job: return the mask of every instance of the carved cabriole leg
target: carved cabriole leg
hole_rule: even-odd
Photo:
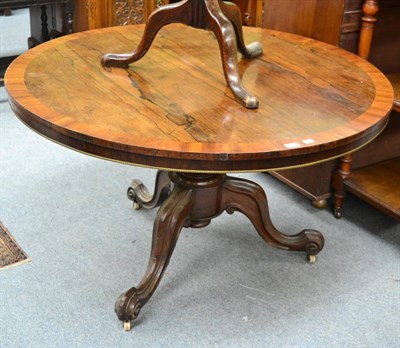
[[[262,47],[260,42],[254,42],[246,46],[244,42],[240,10],[237,5],[231,2],[221,2],[220,5],[222,11],[231,22],[234,28],[236,35],[237,47],[240,52],[244,58],[255,58],[262,55]]]
[[[102,57],[101,64],[107,67],[127,67],[129,64],[139,60],[147,53],[158,31],[164,26],[173,23],[181,23],[189,25],[190,23],[190,13],[191,8],[190,4],[190,0],[185,0],[178,3],[162,6],[152,12],[147,21],[142,38],[136,50],[131,53],[121,54],[106,54]]]
[[[128,188],[127,195],[129,199],[133,201],[133,205],[134,209],[138,210],[143,207],[147,209],[151,209],[161,205],[169,195],[173,189],[173,185],[170,179],[169,180],[168,172],[159,170],[161,171],[157,171],[154,193],[153,195],[150,194],[144,184],[140,180],[136,179],[133,180],[130,187]]]
[[[313,230],[304,230],[295,235],[287,235],[280,232],[275,228],[270,219],[267,200],[264,190],[258,185],[250,181],[231,177],[229,177],[223,185],[222,200],[224,208],[228,213],[232,213],[236,210],[241,212],[247,216],[253,224],[260,236],[269,244],[275,247],[287,250],[302,251],[306,252],[311,262],[315,262],[315,257],[322,249],[324,245],[324,238],[320,232]]]
[[[175,188],[167,200],[163,203],[158,212],[154,224],[152,245],[150,259],[146,273],[139,285],[120,295],[115,304],[115,310],[118,318],[126,323],[124,326],[127,331],[131,328],[129,322],[137,317],[141,309],[148,301],[156,289],[166,269],[175,246],[182,227],[190,225],[189,217],[193,201],[194,191],[189,189]]]
[[[222,13],[219,0],[204,0],[206,4],[207,18],[208,25],[215,35],[219,44],[225,78],[237,101],[246,107],[252,109],[257,108],[259,104],[257,99],[245,89],[241,81],[239,74],[237,56],[237,50],[236,33],[232,22]]]
[[[352,177],[351,169],[352,155],[348,154],[340,158],[340,167],[334,172],[332,184],[334,192],[335,203],[334,204],[334,214],[336,218],[341,218],[342,214],[342,208],[345,197],[345,189],[344,182]]]
[[[156,34],[162,27],[171,23],[182,23],[197,28],[208,29],[214,32],[219,44],[225,78],[236,99],[247,108],[253,109],[258,107],[258,100],[244,88],[239,75],[237,56],[237,45],[245,58],[253,58],[262,54],[262,49],[260,43],[254,43],[247,46],[244,44],[240,13],[239,8],[235,5],[225,4],[220,0],[184,0],[174,4],[163,6],[154,11],[149,17],[141,40],[136,50],[131,53],[121,54],[105,54],[100,61],[102,65],[108,67],[125,67],[143,57],[150,47]],[[226,9],[227,17],[222,11]]]

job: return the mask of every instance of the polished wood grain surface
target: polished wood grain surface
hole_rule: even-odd
[[[393,107],[396,111],[400,112],[400,72],[396,73],[394,73],[386,75],[392,85],[392,86],[394,90],[394,103]]]
[[[74,34],[40,45],[18,58],[7,71],[5,81],[12,108],[22,121],[46,137],[83,152],[114,160],[148,166],[178,170],[219,172],[260,170],[306,164],[313,161],[319,161],[351,151],[373,139],[384,127],[393,102],[393,91],[387,79],[373,66],[356,56],[335,47],[303,37],[257,28],[244,28],[245,42],[261,41],[265,51],[259,59],[238,61],[243,84],[260,100],[259,110],[250,110],[238,105],[226,84],[222,70],[217,41],[208,31],[173,24],[161,29],[150,50],[144,58],[126,68],[101,68],[100,59],[105,52],[121,53],[129,51],[138,44],[143,32],[143,26],[116,27]]]
[[[351,178],[345,182],[346,189],[387,214],[400,221],[400,157],[396,157],[396,158],[363,168],[353,173]],[[392,178],[392,180],[388,180],[388,178]]]

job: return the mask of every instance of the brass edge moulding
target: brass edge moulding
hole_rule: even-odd
[[[366,142],[358,147],[354,149],[347,152],[343,153],[321,160],[311,162],[299,165],[264,169],[242,170],[219,171],[217,170],[201,170],[179,169],[163,167],[152,166],[130,162],[123,161],[109,158],[85,152],[57,141],[39,132],[25,122],[18,116],[17,118],[26,126],[33,131],[39,135],[52,142],[82,154],[101,159],[123,164],[136,166],[144,168],[175,172],[198,173],[218,174],[235,173],[253,173],[260,172],[279,171],[300,168],[306,167],[336,159],[359,150],[371,142],[378,137],[385,128],[390,118],[387,118],[385,124],[382,128],[376,135]]]

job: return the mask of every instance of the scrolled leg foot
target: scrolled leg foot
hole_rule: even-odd
[[[142,280],[137,287],[133,287],[119,296],[115,304],[115,311],[119,319],[124,322],[124,327],[138,316],[142,308],[152,296],[162,278],[171,257],[181,230],[185,226],[190,226],[189,215],[192,207],[194,194],[193,190],[176,188],[161,206],[157,214],[154,224],[152,245],[149,263],[145,274]]]
[[[304,234],[303,238],[307,240],[305,244],[305,251],[306,251],[308,255],[315,255],[319,253],[322,249],[324,245],[324,240],[321,233],[319,231],[313,230],[305,230],[300,233],[301,234],[299,235]]]
[[[209,0],[208,4],[206,8],[210,28],[214,33],[219,44],[225,77],[229,87],[233,93],[238,102],[250,109],[258,108],[259,104],[257,98],[245,89],[241,81],[239,74],[237,58],[237,46],[238,44],[236,38],[241,36],[237,34],[237,28],[223,13],[222,8],[225,4],[216,0]],[[247,49],[243,42],[242,33],[238,48],[246,55]],[[229,5],[224,8],[230,9]]]
[[[157,173],[155,187],[153,195],[151,195],[144,184],[138,179],[134,179],[131,184],[127,191],[127,195],[130,200],[133,201],[133,207],[136,211],[143,207],[147,209],[151,209],[161,205],[163,201],[164,202],[171,192],[173,188],[173,185],[168,176],[168,172],[164,171],[158,171]]]
[[[247,216],[253,224],[260,236],[269,244],[275,247],[287,250],[299,251],[303,251],[310,255],[317,255],[322,249],[324,245],[324,239],[321,233],[315,230],[304,230],[297,234],[293,235],[289,235],[281,233],[275,228],[270,219],[268,207],[267,198],[263,190],[259,185],[247,180],[230,177],[229,176],[225,183],[222,197],[223,205],[229,214],[236,210],[241,212]]]
[[[125,322],[130,322],[135,319],[136,319],[140,312],[142,305],[136,288],[133,287],[125,293],[121,294],[116,301],[115,306],[115,311],[119,319],[124,322],[124,328],[125,326]]]
[[[247,92],[245,93],[237,92],[235,95],[241,104],[245,106],[246,108],[251,109],[255,109],[259,107],[259,102],[257,98],[251,94]]]
[[[312,264],[316,263],[317,257],[316,255],[321,251],[324,245],[324,240],[320,238],[322,237],[322,236],[320,232],[315,230],[305,230],[300,233],[304,233],[306,239],[307,237],[308,241],[305,246],[305,250],[307,254],[307,258],[308,262]]]
[[[253,42],[245,46],[246,48],[245,50],[241,50],[241,52],[244,58],[249,59],[256,58],[262,55],[263,51],[263,49],[261,43],[256,41],[257,42]]]

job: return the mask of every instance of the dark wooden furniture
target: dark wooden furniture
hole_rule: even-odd
[[[75,7],[74,16],[74,31],[76,32],[119,25],[136,24],[144,23],[153,10],[155,10],[158,6],[167,4],[168,0],[148,0],[144,1],[130,0],[96,0],[86,1],[74,0]]]
[[[75,7],[74,14],[74,31],[76,32],[119,25],[136,24],[140,24],[145,23],[150,14],[159,6],[178,2],[178,0],[148,0],[144,1],[130,0],[96,0],[86,1],[74,0]],[[261,5],[261,1],[249,0],[234,0],[232,2],[239,6],[242,14],[242,20],[243,24],[253,26],[260,21],[262,10]]]
[[[348,191],[362,199],[400,222],[400,125],[400,74],[391,74],[387,76],[394,88],[395,96],[390,122],[385,134],[387,138],[392,139],[392,142],[384,144],[389,147],[395,144],[394,151],[396,156],[388,160],[378,162],[360,168],[356,170],[352,170],[353,155],[348,155],[341,159],[341,166],[335,173],[333,179],[333,183],[335,199],[335,216],[340,219],[346,191]],[[379,137],[377,142],[370,143],[373,147],[371,151],[376,151],[376,146],[382,146],[382,142]]]
[[[373,35],[376,19],[376,15],[378,12],[378,3],[374,0],[367,0],[364,4],[361,18],[362,22],[358,48],[358,55],[364,59],[368,59]],[[334,172],[332,180],[332,185],[334,192],[334,213],[335,217],[340,218],[346,191],[345,182],[352,177],[351,166],[352,158],[353,160],[352,154],[347,154],[341,158],[339,168]],[[365,184],[361,186],[365,188]]]
[[[354,172],[352,169],[353,154],[348,154],[340,159],[340,167],[334,172],[332,184],[335,198],[334,211],[335,217],[340,218],[342,214],[342,209],[346,192],[346,190],[356,195],[387,214],[400,221],[400,146],[398,138],[400,135],[400,128],[397,127],[397,148],[397,157],[384,161],[380,160],[376,163],[360,168]],[[364,59],[368,59],[372,41],[378,8],[378,1],[374,0],[368,0],[364,2],[359,44],[358,55]],[[395,91],[394,110],[399,111],[399,74],[390,74],[390,79]],[[380,146],[379,142],[372,145]],[[396,118],[395,112],[391,118]]]
[[[231,2],[235,3],[239,8],[242,15],[242,21],[243,25],[250,26],[257,26],[257,23],[260,19],[262,15],[262,1],[260,0],[231,0]]]
[[[137,180],[128,192],[138,207],[150,208],[160,205],[154,224],[152,249],[148,268],[141,282],[120,296],[116,303],[116,313],[127,329],[156,289],[168,264],[182,227],[201,228],[224,211],[231,213],[238,211],[246,215],[262,238],[274,247],[306,253],[312,263],[325,242],[319,231],[304,230],[294,236],[281,233],[273,226],[269,214],[266,195],[260,186],[250,181],[228,176],[227,172],[248,172],[306,165],[341,155],[361,147],[379,134],[385,126],[393,101],[393,90],[384,75],[363,59],[330,45],[299,36],[256,28],[244,28],[246,42],[258,41],[267,48],[261,57],[251,60],[242,59],[237,63],[245,84],[261,100],[259,109],[247,109],[237,104],[232,93],[227,86],[219,64],[220,58],[217,41],[211,40],[209,32],[177,24],[173,24],[162,28],[147,56],[126,68],[102,68],[100,58],[107,52],[122,52],[139,43],[145,26],[122,26],[78,33],[47,42],[17,58],[7,71],[5,83],[12,109],[23,123],[49,139],[82,152],[111,160],[160,169],[153,198]]]
[[[72,33],[73,29],[73,0],[5,0],[0,2],[0,9],[12,8],[10,9],[26,8],[30,8],[31,32],[32,36],[29,39],[29,46],[31,47],[38,43],[44,42],[50,39],[51,29],[58,30],[63,33]],[[62,10],[65,17],[59,27],[51,28],[49,29],[48,25],[49,15],[47,7],[51,5],[57,5],[62,3],[64,6]]]
[[[51,38],[57,37],[63,34],[72,33],[73,29],[73,0],[2,0],[0,3],[0,10],[5,9],[9,9],[30,8],[31,37],[28,38],[28,49],[40,43],[47,41]],[[62,5],[55,14],[62,19],[58,21],[59,25],[58,27],[54,27],[49,30],[48,23],[49,16],[48,11],[49,5]],[[5,71],[9,65],[17,56],[4,56],[0,58],[0,84],[2,85]]]
[[[364,3],[371,3],[372,0],[263,0],[263,16],[255,24],[265,28],[289,32],[323,41],[355,53],[358,52],[360,32],[362,20]],[[379,11],[376,18],[379,24],[374,32],[374,38],[370,52],[369,59],[372,63],[380,68],[383,72],[398,71],[398,65],[400,50],[398,46],[399,40],[399,27],[397,22],[400,4],[398,0],[379,0]]]
[[[341,27],[342,22],[347,21],[346,14],[349,11],[354,11],[354,8],[349,8],[351,1],[340,0],[263,0],[263,15],[261,18],[261,23],[257,23],[262,27],[272,29],[299,34],[303,36],[310,37],[338,46],[342,38],[348,30]]]
[[[282,30],[304,35],[336,45],[357,54],[359,46],[362,10],[364,2],[370,5],[377,1],[353,0],[327,0],[322,2],[315,0],[289,0],[282,2],[278,0],[265,0],[264,9],[263,26],[272,29]],[[369,54],[369,60],[381,70],[388,74],[400,72],[400,27],[397,22],[400,15],[400,3],[396,0],[379,0],[379,11],[376,15],[377,20]],[[314,165],[310,167],[294,169],[270,173],[279,179],[311,199],[314,205],[320,207],[326,206],[326,200],[332,196],[332,178],[333,174],[340,164],[339,159]],[[378,163],[400,157],[400,143],[398,139],[400,131],[400,125],[399,112],[393,111],[388,126],[373,143],[353,154],[351,165],[353,171]],[[400,179],[392,175],[388,180],[393,190],[397,190],[396,183]],[[372,32],[366,29],[367,34]]]
[[[351,173],[350,177],[346,179],[344,183],[346,190],[357,196],[396,219],[399,220],[400,212],[400,181],[392,181],[393,178],[400,178],[400,159],[399,157],[362,168]]]
[[[0,15],[7,16],[11,16],[12,14],[12,10],[9,8],[2,8],[4,9],[0,9]]]

